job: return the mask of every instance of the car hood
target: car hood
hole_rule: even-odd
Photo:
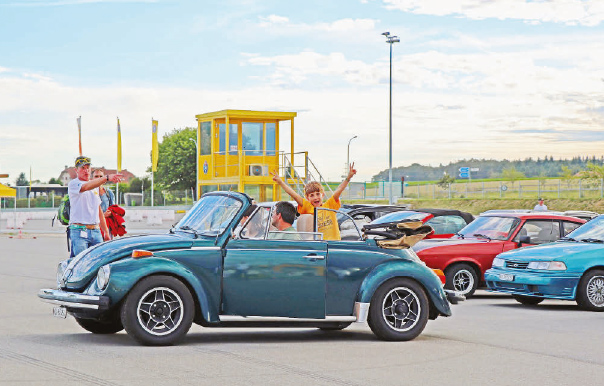
[[[558,261],[564,261],[571,259],[578,254],[584,254],[595,251],[596,252],[601,252],[604,248],[604,244],[589,243],[583,242],[573,242],[559,241],[554,243],[543,244],[538,246],[526,247],[502,253],[498,257],[505,259],[516,260],[547,261],[555,260]]]
[[[482,245],[489,243],[489,240],[485,239],[478,239],[474,238],[468,239],[462,239],[457,238],[453,239],[426,239],[419,242],[412,247],[413,251],[419,252],[426,249],[439,248],[450,248],[454,246]],[[499,242],[499,240],[494,241],[490,241],[491,243],[495,242]]]
[[[83,289],[87,286],[91,279],[95,277],[99,268],[104,265],[123,258],[131,256],[132,251],[136,249],[143,249],[151,251],[170,249],[175,249],[190,248],[194,242],[189,235],[167,234],[155,234],[153,235],[146,235],[125,237],[102,243],[86,250],[74,258],[67,266],[65,272],[65,287],[70,289],[77,290]]]

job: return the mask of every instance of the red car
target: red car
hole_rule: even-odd
[[[445,288],[455,290],[468,297],[472,295],[478,286],[483,284],[485,271],[491,267],[494,257],[500,253],[524,246],[541,244],[556,241],[587,221],[568,216],[544,213],[494,213],[481,215],[451,238],[447,239],[439,239],[423,240],[416,244],[413,248],[421,259],[432,269],[440,269],[445,272],[446,280]]]

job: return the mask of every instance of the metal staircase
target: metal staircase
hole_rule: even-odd
[[[282,153],[282,158],[280,175],[297,193],[304,197],[304,185],[309,182],[316,181],[320,183],[326,192],[334,193],[331,187],[323,177],[316,166],[308,156],[308,152],[293,153],[299,160],[303,155],[304,161],[304,165],[293,165],[293,176],[292,173],[292,164],[286,153]]]

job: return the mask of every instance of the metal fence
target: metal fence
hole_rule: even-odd
[[[514,198],[533,198],[542,197],[547,199],[558,198],[569,199],[590,198],[595,199],[604,197],[604,180],[578,180],[565,181],[558,179],[530,180],[510,182],[500,181],[457,182],[443,188],[435,184],[416,184],[402,186],[401,181],[392,182],[392,192],[395,200],[401,198],[424,199],[471,198],[475,199]],[[391,185],[385,181],[378,182],[351,182],[340,197],[345,200],[388,200]],[[154,191],[153,206],[191,205],[194,201],[194,193],[190,190],[181,190],[177,191]],[[62,196],[46,195],[33,198],[21,198],[16,200],[16,208],[58,208]],[[0,209],[15,208],[15,198],[0,198]],[[142,195],[142,206],[151,206],[151,195],[149,191],[144,191]],[[132,203],[124,201],[124,192],[120,191],[120,197],[119,204],[125,206],[139,206],[140,202]],[[338,185],[334,184],[331,189],[335,190]],[[282,192],[282,197],[288,196]]]
[[[578,180],[565,181],[558,179],[547,179],[542,180],[532,180],[509,182],[505,181],[465,182],[453,183],[443,188],[435,184],[418,184],[402,186],[401,181],[392,182],[393,198],[436,199],[461,198],[487,199],[500,198],[535,198],[539,197],[575,199],[582,198],[604,198],[604,180]],[[375,183],[351,183],[342,195],[343,199],[359,200],[366,199],[389,199],[390,184],[384,181]]]

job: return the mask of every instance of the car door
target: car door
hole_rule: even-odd
[[[224,260],[222,299],[222,314],[226,315],[307,318],[325,318],[326,265],[327,245],[326,241],[296,240],[234,239],[227,244]]]

